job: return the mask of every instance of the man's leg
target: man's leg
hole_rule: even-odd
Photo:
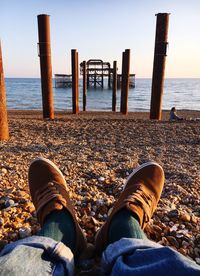
[[[86,240],[76,220],[71,202],[68,193],[65,180],[61,172],[54,163],[44,158],[38,158],[31,163],[29,170],[29,185],[32,199],[36,209],[38,220],[42,227],[38,235],[9,244],[0,254],[0,275],[52,275],[53,271],[57,275],[72,275],[74,266],[73,255],[74,252],[76,258],[86,249],[87,245]]]
[[[106,222],[99,231],[96,236],[95,245],[97,253],[101,254],[106,247],[112,242],[119,240],[121,238],[146,238],[142,230],[146,225],[152,216],[157,206],[163,188],[164,182],[164,174],[163,170],[161,166],[155,162],[147,162],[137,168],[132,172],[128,178],[123,191],[118,200],[115,204]]]
[[[29,184],[31,196],[36,209],[38,220],[41,225],[42,229],[39,233],[40,236],[45,236],[50,237],[58,241],[62,241],[65,245],[69,246],[72,251],[75,255],[75,258],[79,256],[87,247],[86,239],[79,225],[76,220],[73,207],[68,193],[66,183],[64,177],[62,173],[54,163],[47,159],[43,158],[38,158],[31,163],[29,170]]]
[[[40,236],[50,237],[56,241],[60,241],[64,243],[67,246],[74,252],[75,248],[75,237],[76,239],[75,230],[75,225],[73,219],[70,214],[67,210],[62,210],[58,211],[56,210],[50,213],[45,219],[44,224],[40,231],[39,231],[37,235]]]
[[[200,275],[200,267],[177,252],[167,247],[164,247],[145,238],[142,230],[150,219],[157,206],[164,183],[164,173],[161,167],[156,162],[149,162],[137,168],[130,176],[127,181],[125,188],[107,220],[98,233],[96,239],[96,249],[99,254],[105,249],[102,255],[102,272],[108,275],[163,275],[174,275],[178,276],[195,275]]]

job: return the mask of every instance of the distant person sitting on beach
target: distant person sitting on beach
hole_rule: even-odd
[[[174,107],[172,107],[170,113],[170,119],[168,120],[172,121],[179,120],[183,120],[183,118],[179,117],[176,112],[176,108]]]
[[[101,275],[138,275],[142,276],[149,275],[175,276],[200,275],[200,267],[192,261],[171,248],[163,246],[147,239],[143,231],[155,211],[160,198],[164,183],[164,172],[162,167],[158,163],[151,161],[145,163],[138,167],[129,175],[124,188],[119,198],[116,202],[106,220],[96,235],[95,242],[95,254],[90,255],[88,250],[92,246],[88,246],[85,234],[78,223],[70,197],[69,188],[62,173],[54,163],[47,159],[41,157],[34,160],[30,165],[28,175],[30,192],[35,206],[38,220],[41,225],[41,230],[34,236],[23,239],[6,245],[0,253],[0,275],[12,276],[15,275],[36,275],[40,276],[57,275],[61,276],[68,275],[74,275],[75,267],[79,269],[81,264],[83,269],[88,271],[88,264],[91,264],[90,259],[96,255],[102,256],[101,269]],[[95,273],[89,275],[100,275]]]

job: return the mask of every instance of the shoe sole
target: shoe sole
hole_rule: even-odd
[[[134,169],[130,175],[129,175],[127,179],[123,190],[125,189],[127,185],[129,180],[138,172],[144,168],[151,165],[154,165],[158,167],[162,170],[162,171],[164,175],[164,171],[163,169],[157,162],[153,161],[148,161],[150,162],[147,162],[139,166],[135,169]]]
[[[30,168],[32,164],[38,161],[43,161],[47,163],[51,166],[59,173],[63,180],[66,186],[66,182],[64,177],[62,173],[58,167],[51,161],[50,160],[43,157],[39,157],[35,159],[34,159],[31,163],[29,167]]]

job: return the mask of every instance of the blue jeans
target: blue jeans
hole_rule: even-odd
[[[130,239],[124,238],[114,243],[109,245],[104,252],[102,258],[102,275],[149,275],[166,275],[185,276],[200,275],[200,267],[192,261],[168,247],[164,247],[146,239]],[[39,276],[52,275],[73,275],[74,271],[74,264],[73,255],[70,249],[61,242],[57,242],[50,238],[37,236],[33,236],[28,238],[14,242],[6,246],[0,253],[0,275],[3,276],[27,275],[25,276],[35,275]]]

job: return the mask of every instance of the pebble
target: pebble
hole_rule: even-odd
[[[147,235],[155,241],[175,248],[188,257],[199,258],[200,233],[199,218],[200,220],[199,181],[198,159],[194,142],[198,141],[200,128],[191,122],[179,124],[175,131],[175,125],[168,122],[154,122],[133,120],[116,118],[117,120],[110,119],[113,115],[104,115],[107,119],[93,120],[96,116],[92,114],[92,120],[88,120],[88,113],[74,119],[70,116],[53,122],[45,122],[41,119],[24,118],[10,119],[10,123],[12,131],[12,136],[8,143],[1,144],[0,165],[0,216],[3,227],[0,226],[0,238],[9,242],[31,234],[35,234],[39,228],[34,209],[29,202],[30,196],[27,183],[27,172],[30,161],[39,155],[49,158],[56,163],[64,174],[72,200],[75,204],[76,214],[81,226],[89,241],[94,242],[95,233],[103,224],[109,209],[120,195],[129,172],[139,164],[153,159],[164,165],[164,169],[166,173],[166,180],[161,199],[149,227],[145,229]],[[15,207],[9,205],[5,210],[5,203],[7,199],[15,201]],[[188,214],[191,218],[183,217],[182,213]],[[46,135],[46,125],[48,125],[48,135]],[[19,230],[26,228],[30,230]],[[156,137],[152,141],[151,137]],[[166,139],[170,142],[165,143]]]
[[[0,226],[3,226],[4,224],[4,219],[0,217]]]
[[[104,182],[105,180],[105,178],[101,176],[101,177],[98,178],[99,183],[100,182]]]
[[[1,172],[2,170],[2,174],[5,174],[3,175],[7,174],[7,169],[6,168],[2,168]]]
[[[20,238],[25,238],[30,236],[31,234],[31,228],[27,227],[28,228],[20,228],[19,230],[19,234]]]
[[[168,217],[171,218],[177,218],[179,214],[179,211],[177,209],[173,209],[175,210],[171,210],[168,214]]]
[[[171,236],[166,236],[166,237],[170,244],[176,247],[177,248],[179,248],[179,244],[175,237]]]
[[[100,199],[97,199],[96,201],[96,205],[99,206],[103,206],[104,204],[104,200]]]
[[[163,221],[165,222],[169,222],[170,220],[170,218],[166,216],[164,216]],[[161,216],[162,218],[162,215]]]
[[[189,222],[191,217],[190,216],[188,213],[180,213],[180,216],[179,216],[182,221]]]
[[[183,248],[187,248],[189,245],[189,243],[183,240],[182,243]]]
[[[6,208],[14,206],[15,204],[14,200],[11,199],[7,199],[5,202],[5,206]]]

